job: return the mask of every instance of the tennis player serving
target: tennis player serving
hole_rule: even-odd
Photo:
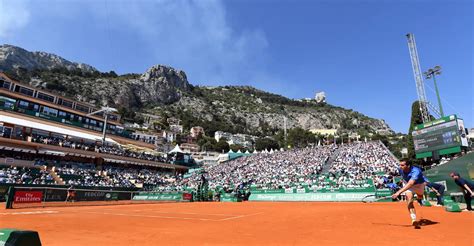
[[[416,213],[414,205],[415,194],[419,203],[422,204],[422,200],[424,192],[425,181],[424,180],[422,171],[419,167],[413,166],[407,161],[400,161],[400,167],[399,172],[402,177],[404,181],[404,186],[391,196],[395,199],[404,192],[406,193],[407,201],[407,207],[411,218],[412,224],[416,229],[420,229],[420,226],[416,219]]]

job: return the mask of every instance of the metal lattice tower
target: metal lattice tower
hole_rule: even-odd
[[[406,35],[408,40],[408,44],[414,76],[416,84],[417,91],[420,108],[421,113],[423,122],[427,122],[431,120],[430,119],[428,108],[429,103],[426,96],[424,84],[419,60],[416,45],[414,34],[410,33]]]

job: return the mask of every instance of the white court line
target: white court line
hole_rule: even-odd
[[[249,214],[247,215],[243,215],[227,218],[226,218],[218,220],[216,221],[223,221],[235,219],[246,217],[249,217],[250,216],[262,214],[264,212],[260,212],[260,213]]]
[[[18,212],[4,213],[0,213],[0,215],[34,215],[49,214],[53,214],[60,213],[57,211],[28,211],[24,212]]]
[[[153,213],[174,214],[181,214],[198,215],[203,215],[220,216],[239,216],[241,215],[229,214],[210,214],[198,213],[182,212],[178,212],[164,211],[160,211],[146,210]],[[133,211],[138,212],[142,211],[144,210],[135,210]]]
[[[212,221],[223,221],[235,219],[252,216],[255,215],[262,214],[263,212],[245,215],[241,215],[222,219],[216,219],[196,218],[180,217],[170,216],[166,216],[146,215],[129,214],[117,213],[97,212],[85,212],[83,213],[97,214],[108,215],[127,216],[136,217],[155,218],[176,219],[191,220]],[[206,215],[204,214],[199,214],[195,213],[198,215]]]
[[[212,221],[219,221],[214,219],[196,218],[178,217],[167,216],[163,216],[145,215],[128,214],[114,213],[95,212],[85,212],[83,213],[99,214],[108,215],[127,216],[136,217],[155,218],[176,219],[191,220]]]
[[[132,210],[136,212],[148,211],[152,211],[156,209],[157,208],[149,208],[151,209],[146,209]],[[154,206],[171,205],[170,203],[161,203],[159,204],[151,204]],[[172,207],[174,206],[170,206]]]

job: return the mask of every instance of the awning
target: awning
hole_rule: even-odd
[[[33,121],[26,119],[21,119],[5,115],[2,115],[1,121],[4,122],[16,125],[24,126],[45,131],[50,132],[66,135],[73,137],[85,139],[93,141],[101,141],[102,139],[101,135],[96,135],[68,129],[63,128]],[[119,144],[111,138],[106,138],[106,142],[109,142],[115,144]]]
[[[106,158],[104,158],[105,163],[106,162],[119,163],[127,163],[126,161],[114,159]]]
[[[138,162],[123,160],[115,159],[105,158],[104,160],[107,162],[115,163],[128,164],[141,165],[152,166],[151,164]]]
[[[24,148],[16,147],[4,146],[0,146],[0,150],[14,151],[18,152],[31,153],[36,153],[36,150],[34,149]]]
[[[63,152],[58,151],[54,151],[41,149],[38,152],[38,154],[55,155],[53,156],[64,156],[67,155]]]
[[[78,153],[71,153],[67,152],[69,153],[65,153],[70,156],[74,156],[86,158],[90,158],[92,159],[97,157],[90,155],[89,155]]]
[[[36,153],[36,150],[30,149],[20,148],[14,147],[13,150],[14,151],[26,153]]]
[[[163,168],[172,169],[176,169],[176,167],[158,163],[154,164],[143,162],[138,162],[123,160],[116,159],[110,158],[104,158],[104,160],[105,162],[114,163],[129,164],[145,166],[159,167]]]

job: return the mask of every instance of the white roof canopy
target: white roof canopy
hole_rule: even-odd
[[[29,120],[25,119],[21,119],[5,115],[1,115],[0,121],[16,125],[19,125],[32,128],[41,130],[60,134],[65,135],[72,137],[81,138],[86,140],[97,141],[101,141],[102,139],[101,135],[96,135],[88,133],[72,130],[50,125]],[[110,138],[106,138],[106,141],[112,143],[117,144],[117,142]]]
[[[179,145],[176,145],[174,149],[167,153],[185,153],[180,149]]]

